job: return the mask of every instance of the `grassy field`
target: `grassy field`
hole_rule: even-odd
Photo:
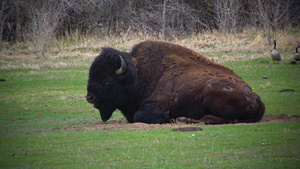
[[[89,42],[81,41],[79,45],[73,44],[72,49],[62,42],[56,43],[63,48],[54,50],[49,58],[35,59],[29,44],[21,44],[6,47],[1,56],[0,78],[7,80],[0,83],[0,168],[300,168],[300,122],[243,124],[229,125],[199,126],[204,130],[192,132],[176,132],[169,128],[145,129],[135,130],[128,128],[117,128],[110,130],[98,129],[94,126],[106,126],[120,123],[126,125],[125,120],[120,112],[116,111],[111,120],[105,123],[101,122],[98,111],[85,101],[86,89],[89,65],[100,50]],[[256,41],[247,43],[246,48],[239,48],[221,49],[216,51],[210,50],[211,46],[201,45],[205,43],[195,39],[191,45],[182,45],[190,47],[199,52],[232,69],[251,85],[254,91],[259,94],[266,105],[266,115],[274,115],[284,113],[288,115],[300,115],[300,65],[289,65],[292,48],[282,48],[281,55],[286,56],[280,64],[273,64],[265,48],[250,49],[251,44]],[[126,47],[123,43],[99,44],[103,46],[112,46],[127,52],[135,41],[131,40]],[[294,92],[278,92],[283,89],[294,89]],[[262,79],[265,75],[269,79]],[[217,48],[215,43],[212,48]],[[176,43],[181,44],[184,40]]]

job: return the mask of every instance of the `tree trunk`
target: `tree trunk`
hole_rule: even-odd
[[[21,23],[20,9],[20,5],[19,0],[17,0],[15,1],[15,5],[16,11],[15,9],[16,14],[15,12],[16,22],[16,30],[15,35],[16,41],[19,41],[17,42],[21,41],[21,36],[22,38],[21,33],[22,32]]]
[[[166,40],[166,36],[165,32],[166,30],[165,31],[166,27],[165,29],[166,25],[166,15],[165,17],[166,13],[166,6],[167,0],[164,0],[163,11],[163,19],[162,32],[163,40]]]
[[[5,1],[2,2],[2,7],[0,13],[0,52],[2,49],[2,41],[3,35],[2,37],[3,33],[4,26],[5,20],[3,14],[5,3]]]

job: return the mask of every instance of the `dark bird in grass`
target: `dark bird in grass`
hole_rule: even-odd
[[[271,52],[271,56],[274,64],[274,61],[278,61],[278,64],[280,60],[281,62],[281,57],[279,53],[277,52],[276,47],[276,40],[274,40],[274,48]]]
[[[293,54],[295,55],[293,55],[295,60],[299,62],[300,60],[300,53],[298,53],[298,48],[300,48],[299,44],[297,48],[296,46],[296,53]]]

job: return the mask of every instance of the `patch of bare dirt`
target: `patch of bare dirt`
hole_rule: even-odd
[[[57,127],[52,130],[59,130],[76,131],[80,131],[101,130],[149,130],[154,129],[173,128],[172,131],[195,131],[202,130],[201,126],[205,125],[202,123],[194,123],[190,124],[182,123],[157,124],[134,123],[128,123],[124,121],[112,121],[108,122],[102,122],[97,124],[86,126],[71,126],[63,128],[61,127]],[[284,113],[280,114],[274,115],[265,115],[261,121],[258,123],[283,123],[296,122],[300,122],[300,115],[288,115]],[[228,124],[231,125],[237,125],[241,123],[236,123],[238,124]],[[248,125],[252,125],[250,124],[248,123]]]
[[[294,92],[294,89],[283,89],[278,92]]]
[[[204,128],[196,127],[181,127],[179,128],[175,128],[171,130],[174,131],[185,132],[192,131],[202,131],[203,129]]]
[[[258,123],[283,123],[296,122],[300,122],[300,115],[288,115],[284,113],[280,114],[274,115],[264,115],[263,119]]]
[[[57,131],[57,129],[60,130],[77,131],[81,131],[100,130],[149,130],[154,129],[173,128],[180,128],[193,127],[201,126],[201,124],[174,124],[170,123],[166,124],[156,124],[136,123],[128,123],[126,122],[122,123],[106,122],[108,123],[103,123],[90,126],[71,126],[63,128],[55,128]]]

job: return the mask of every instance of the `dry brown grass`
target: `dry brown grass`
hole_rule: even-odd
[[[79,36],[62,39],[57,39],[52,42],[51,52],[47,53],[48,58],[42,59],[36,59],[34,44],[28,42],[11,44],[7,43],[4,43],[3,49],[0,53],[0,69],[29,69],[52,68],[81,67],[88,67],[95,56],[99,54],[101,47],[112,47],[122,51],[130,51],[133,46],[141,41],[150,40],[160,40],[154,37],[140,35],[136,35],[127,37],[125,35],[120,37],[101,37],[91,36],[87,37]],[[269,58],[269,53],[272,49],[272,45],[269,45],[264,34],[253,29],[248,30],[238,34],[223,34],[217,31],[209,32],[205,32],[192,37],[180,39],[169,40],[168,42],[178,44],[184,46],[209,57],[213,58],[217,62],[221,62],[241,60],[246,60],[260,58]],[[300,32],[298,29],[296,33],[282,32],[277,33],[277,49],[287,56],[282,58],[284,60],[289,60],[294,52],[294,47],[300,43]]]

